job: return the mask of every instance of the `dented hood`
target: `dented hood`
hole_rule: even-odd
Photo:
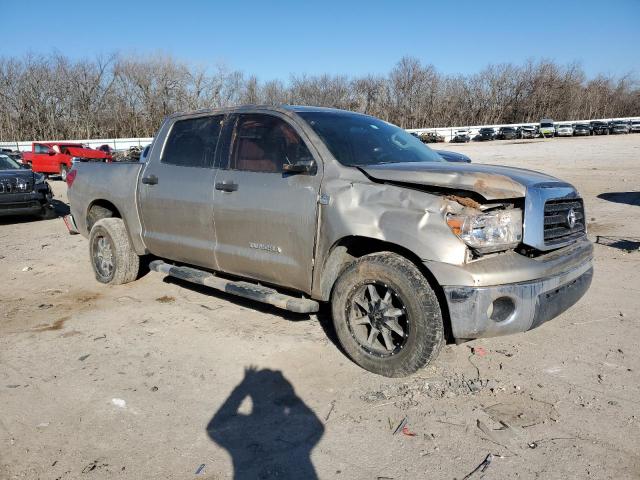
[[[377,180],[422,185],[475,192],[488,200],[508,199],[524,197],[528,188],[541,183],[546,184],[568,185],[554,177],[529,170],[517,168],[491,165],[468,164],[437,162],[406,162],[364,166],[359,168],[369,176]]]

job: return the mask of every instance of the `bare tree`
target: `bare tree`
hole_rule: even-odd
[[[406,128],[530,122],[535,122],[545,117],[567,120],[640,115],[640,88],[636,77],[629,75],[617,77],[599,75],[589,80],[578,63],[562,65],[546,60],[528,60],[521,65],[505,64],[490,65],[473,75],[443,75],[433,66],[412,57],[402,57],[387,75],[367,75],[356,77],[341,75],[291,75],[288,81],[274,80],[262,82],[254,75],[248,76],[223,64],[211,69],[193,66],[169,56],[158,55],[144,58],[114,55],[75,60],[56,53],[48,55],[26,55],[22,57],[0,57],[0,140],[133,137],[153,135],[165,117],[175,111],[222,107],[239,104],[306,104],[347,109],[374,115]]]

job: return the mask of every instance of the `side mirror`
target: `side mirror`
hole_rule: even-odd
[[[55,155],[57,153],[53,150],[51,149],[49,150],[48,151],[48,155],[51,156]]]
[[[283,171],[287,173],[298,173],[311,174],[315,172],[317,167],[315,160],[304,160],[291,164],[283,164]]]
[[[31,170],[32,166],[30,164],[26,163],[22,163],[21,166],[22,169],[26,169]]]

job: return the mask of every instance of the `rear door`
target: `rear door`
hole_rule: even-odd
[[[175,120],[163,145],[154,143],[147,163],[140,177],[139,199],[145,242],[151,253],[161,257],[214,269],[217,268],[214,255],[215,233],[213,225],[213,189],[215,174],[214,159],[224,115],[213,115]]]
[[[234,117],[230,145],[225,145],[221,159],[223,166],[218,171],[215,182],[214,213],[216,232],[216,258],[220,269],[225,272],[310,292],[313,265],[313,256],[317,225],[317,202],[323,164],[316,158],[317,170],[309,174],[283,173],[283,164],[314,159],[302,131],[283,117],[273,114],[241,114]]]

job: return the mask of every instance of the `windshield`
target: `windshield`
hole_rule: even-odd
[[[561,125],[557,128],[571,128],[571,125],[563,124],[564,125]]]
[[[541,127],[544,128],[551,128],[553,127],[553,123],[541,123]]]
[[[510,127],[503,127],[503,129],[501,130],[506,131],[514,131],[514,128]]]
[[[389,163],[412,162],[444,162],[442,158],[418,139],[404,130],[398,127],[371,116],[348,112],[297,112],[306,121],[323,141],[332,154],[341,164],[349,166],[371,165]]]
[[[0,155],[0,170],[14,170],[21,169],[20,165],[16,161],[9,157],[5,155]]]

